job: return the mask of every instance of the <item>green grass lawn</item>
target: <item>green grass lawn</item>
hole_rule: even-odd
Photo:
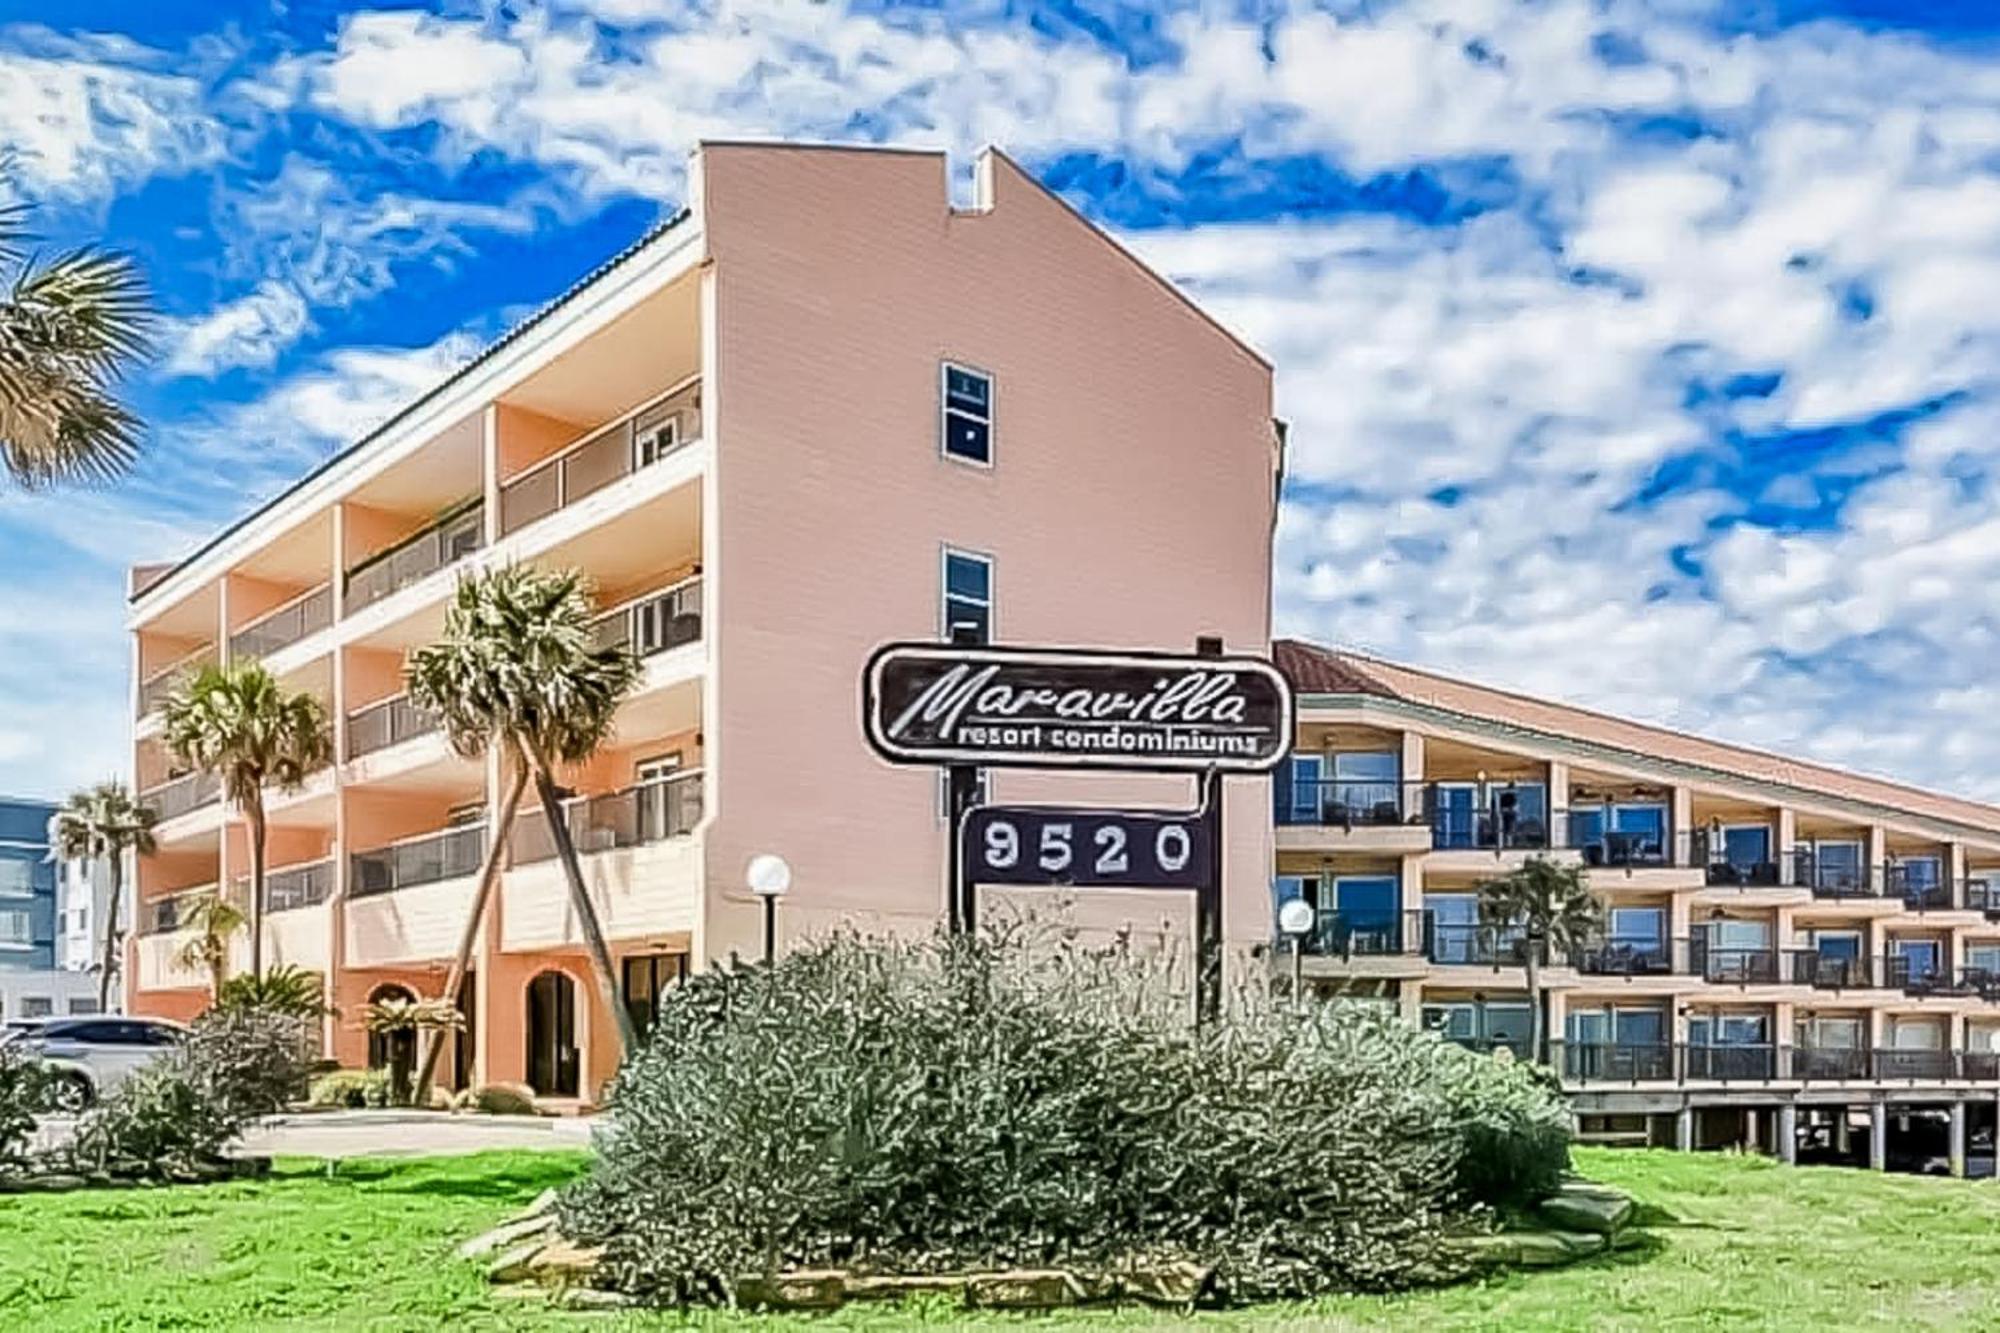
[[[128,1328],[482,1329],[542,1327],[875,1328],[968,1322],[963,1311],[943,1305],[905,1310],[855,1307],[830,1318],[756,1318],[715,1313],[630,1319],[558,1315],[491,1296],[477,1267],[451,1258],[452,1245],[581,1169],[581,1154],[500,1153],[435,1161],[344,1163],[335,1174],[308,1163],[283,1164],[273,1180],[207,1187],[0,1197],[0,1328],[36,1330]],[[1389,1298],[1349,1298],[1204,1316],[1200,1323],[1249,1328],[1608,1329],[2000,1328],[2000,1186],[1826,1169],[1788,1169],[1760,1159],[1586,1150],[1577,1154],[1583,1174],[1632,1190],[1652,1212],[1656,1245],[1586,1265]],[[1031,1329],[1184,1325],[1184,1320],[1124,1309],[1063,1318],[986,1317],[980,1324]]]

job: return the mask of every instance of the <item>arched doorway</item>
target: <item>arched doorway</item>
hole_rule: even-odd
[[[576,1045],[576,995],[573,980],[559,971],[545,971],[535,976],[527,987],[526,1060],[528,1082],[537,1095],[573,1097],[579,1094],[580,1055]]]
[[[410,1030],[391,1032],[369,1032],[367,1062],[370,1069],[414,1068],[416,1054],[416,1033]],[[408,988],[394,982],[377,986],[368,994],[367,1003],[401,1002],[414,1003],[418,997]]]

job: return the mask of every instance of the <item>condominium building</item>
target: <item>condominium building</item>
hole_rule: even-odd
[[[744,882],[753,855],[781,854],[794,872],[778,918],[781,943],[840,924],[925,931],[943,917],[945,858],[938,775],[887,766],[865,747],[858,712],[863,661],[884,640],[942,638],[955,628],[1014,642],[1184,649],[1215,635],[1232,651],[1268,652],[1269,547],[1281,460],[1267,363],[998,153],[982,156],[960,207],[942,154],[712,143],[693,155],[688,210],[633,245],[392,420],[177,564],[133,571],[135,783],[159,814],[158,853],[140,863],[128,996],[134,1011],[185,1018],[206,1004],[205,976],[181,964],[189,896],[242,890],[250,859],[245,824],[205,775],[179,772],[160,739],[159,704],[180,674],[201,660],[258,658],[288,686],[317,693],[334,719],[336,761],[297,790],[269,792],[271,847],[264,957],[329,979],[328,1050],[349,1065],[372,1054],[357,1020],[370,998],[441,991],[499,801],[496,763],[460,758],[404,695],[405,654],[437,636],[454,583],[469,570],[522,561],[584,570],[598,590],[602,641],[629,645],[645,667],[606,751],[568,775],[567,819],[631,1009],[643,1027],[659,990],[692,969],[761,949],[761,907]],[[504,874],[459,1002],[470,1020],[451,1077],[526,1082],[545,1095],[590,1097],[616,1067],[616,1038],[593,983],[542,814],[525,811],[511,834]],[[1246,947],[1262,939],[1270,850],[1267,781],[1232,779],[1231,934]],[[1187,805],[1188,781],[1137,777],[1049,778],[989,774],[993,797]]]
[[[96,1011],[96,977],[58,965],[59,925],[58,880],[67,870],[51,858],[48,831],[56,806],[42,801],[0,798],[0,1019],[13,1021]]]
[[[2000,1073],[2000,808],[1476,685],[1345,652],[1280,640],[1274,653],[1299,695],[1295,756],[1274,784],[1276,898],[1311,902],[1317,922],[1300,940],[1302,977],[1322,991],[1392,1001],[1409,1019],[1477,1048],[1528,1051],[1531,998],[1523,964],[1531,949],[1543,962],[1549,1054],[1588,1136],[1689,1147],[1745,1143],[1788,1158],[1965,1171],[1970,1157],[1990,1171]],[[1602,936],[1561,955],[1513,927],[1481,922],[1478,886],[1535,856],[1582,867],[1606,910]]]

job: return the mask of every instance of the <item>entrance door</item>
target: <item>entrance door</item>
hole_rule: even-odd
[[[578,1096],[580,1056],[575,1043],[575,985],[565,974],[551,971],[536,975],[528,986],[527,1067],[529,1084],[538,1095],[569,1097]]]
[[[1474,783],[1439,783],[1435,789],[1434,828],[1434,846],[1440,849],[1466,849],[1478,846],[1478,790]]]

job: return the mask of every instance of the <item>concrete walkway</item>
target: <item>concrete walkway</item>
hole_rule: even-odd
[[[335,1159],[369,1156],[426,1156],[462,1154],[491,1150],[575,1150],[589,1147],[592,1121],[586,1117],[537,1117],[426,1113],[402,1109],[333,1111],[272,1117],[247,1133],[233,1150],[237,1155],[313,1157]],[[35,1147],[53,1147],[69,1138],[75,1118],[50,1116],[39,1122]]]

